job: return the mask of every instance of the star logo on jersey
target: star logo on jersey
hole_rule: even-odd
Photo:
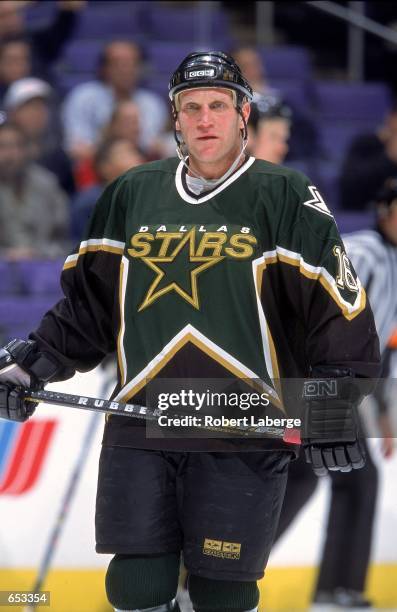
[[[145,263],[156,275],[138,311],[142,311],[153,303],[162,296],[172,291],[174,291],[196,309],[200,308],[198,289],[198,276],[207,269],[219,263],[225,256],[195,256],[195,230],[193,227],[178,244],[170,256],[156,257],[142,257],[141,261]]]
[[[303,205],[313,208],[318,211],[329,216],[333,216],[322,197],[318,190],[315,186],[312,185],[307,187],[314,198],[304,201]]]

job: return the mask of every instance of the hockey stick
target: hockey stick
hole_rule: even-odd
[[[67,516],[78,484],[100,421],[100,413],[94,412],[91,417],[87,426],[76,462],[70,476],[52,529],[46,546],[44,555],[40,564],[37,576],[32,589],[32,593],[38,593],[44,584],[48,574],[57,546],[61,532]],[[104,396],[111,381],[114,381],[114,376],[107,373],[104,381],[101,387],[101,392]],[[24,612],[34,612],[36,608],[35,604],[24,608]]]
[[[115,401],[44,390],[35,391],[28,389],[24,390],[26,400],[40,403],[40,402],[77,408],[97,412],[137,418],[146,421],[158,422],[159,416],[164,416],[165,412],[159,409],[154,409],[137,404],[124,403]],[[190,428],[204,430],[208,430],[212,432],[229,433],[238,433],[247,436],[266,434],[277,437],[283,437],[284,433],[283,427],[239,425],[201,425],[201,422],[193,419],[200,419],[200,417],[194,417],[187,412],[183,414],[177,413],[173,409],[171,413],[173,419],[182,419],[190,416],[191,420],[186,427]]]
[[[25,399],[33,402],[60,405],[82,409],[102,413],[116,413],[123,416],[129,416],[146,420],[155,420],[164,412],[160,410],[153,410],[144,406],[117,402],[100,398],[95,398],[45,390],[36,390],[24,389]]]

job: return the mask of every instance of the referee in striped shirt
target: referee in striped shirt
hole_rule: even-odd
[[[326,535],[312,610],[324,610],[327,605],[345,610],[350,608],[371,609],[371,603],[363,596],[371,549],[372,529],[374,520],[378,483],[378,474],[368,449],[366,465],[362,470],[354,470],[349,473],[330,472],[331,484],[331,498]],[[356,232],[343,236],[347,253],[365,289],[372,308],[380,341],[380,350],[386,361],[388,341],[397,326],[397,177],[388,180],[375,200],[377,219],[376,228]],[[314,492],[317,485],[317,478],[307,466],[302,456],[290,464],[287,489],[281,514],[276,539],[281,536]],[[383,453],[386,458],[392,453],[388,416],[383,413],[378,421],[383,435]],[[383,385],[377,389],[379,406],[384,406],[382,399]],[[382,378],[386,377],[389,372],[383,371]]]
[[[366,290],[373,311],[380,343],[381,352],[383,352],[396,326],[397,318],[397,177],[389,180],[379,194],[376,202],[377,220],[377,228],[372,230],[364,230],[345,235],[343,237],[347,253]]]

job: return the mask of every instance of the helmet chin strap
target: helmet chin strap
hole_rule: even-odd
[[[187,162],[189,158],[188,154],[185,155],[182,149],[183,145],[185,145],[184,141],[180,141],[176,129],[174,131],[174,136],[177,144],[176,149],[178,157],[182,162],[188,171],[190,173],[197,178],[202,181],[204,185],[209,185],[212,189],[224,181],[235,171],[246,148],[248,143],[247,125],[241,111],[237,111],[241,114],[243,120],[244,126],[242,137],[242,147],[235,160],[229,168],[220,178],[209,180],[196,173]]]

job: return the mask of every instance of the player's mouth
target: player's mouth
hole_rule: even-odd
[[[201,141],[217,140],[218,138],[217,136],[209,135],[205,135],[207,136],[203,136],[196,138]]]

